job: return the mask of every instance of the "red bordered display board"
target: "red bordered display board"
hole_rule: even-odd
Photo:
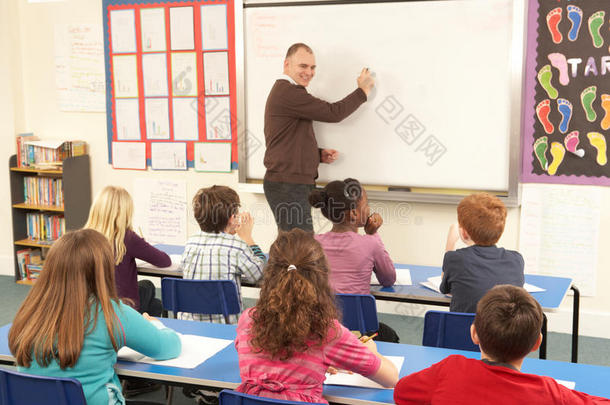
[[[131,169],[146,169],[185,170],[190,167],[203,171],[229,171],[237,167],[236,106],[236,82],[234,4],[233,0],[153,2],[138,0],[103,0],[103,8],[106,80],[106,99],[109,160],[114,168]]]

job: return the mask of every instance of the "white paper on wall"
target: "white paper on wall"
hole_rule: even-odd
[[[193,52],[171,53],[172,88],[172,92],[173,96],[197,96],[197,81],[196,54]]]
[[[219,4],[217,5],[209,5],[201,6],[201,22],[202,44],[203,50],[220,50],[228,48],[227,23],[227,6],[223,4]]]
[[[229,97],[212,97],[210,98],[206,98],[205,105],[206,129],[206,138],[209,140],[231,140],[231,119],[230,102]]]
[[[171,49],[174,50],[194,50],[194,30],[193,7],[174,7],[170,8],[170,27]]]
[[[187,215],[186,182],[181,180],[157,179],[141,179],[134,179],[134,191],[133,195],[135,209],[134,216],[134,224],[141,229],[147,242],[153,244],[165,244],[184,245],[186,241],[186,219]]]
[[[125,10],[114,10],[110,12],[111,47],[113,53],[136,53],[135,12],[132,8]]]
[[[175,140],[199,140],[198,121],[198,100],[195,98],[173,98],[173,115],[174,137]]]
[[[137,59],[135,55],[120,55],[118,56],[113,56],[112,61],[114,92],[115,98],[134,98],[138,97]]]
[[[155,170],[187,170],[186,159],[187,159],[186,150],[186,143],[178,142],[155,142],[151,144],[151,168]]]
[[[146,144],[143,142],[120,142],[116,141],[112,143],[112,166],[116,169],[133,169],[146,170]]]
[[[572,278],[582,295],[591,296],[595,295],[601,203],[601,188],[593,186],[582,186],[539,184],[523,184],[519,245],[519,250],[525,261],[525,272]]]
[[[205,95],[229,95],[229,77],[228,54],[227,52],[207,52],[203,54],[204,77]]]
[[[115,103],[116,107],[116,120],[117,140],[141,140],[139,112],[139,99],[116,99]]]
[[[148,9],[141,9],[140,12],[142,43],[143,52],[166,51],[166,45],[165,18],[165,12],[163,8],[152,8]]]
[[[56,78],[60,111],[91,112],[105,112],[105,74],[102,29],[100,25],[92,24],[64,24],[55,26],[55,56]]]
[[[203,143],[194,143],[194,166],[196,171],[211,172],[231,172],[231,152],[232,146],[230,142],[203,142]]]
[[[147,139],[170,139],[168,99],[166,98],[147,98],[145,101],[146,127],[147,135]]]
[[[167,73],[167,61],[165,53],[156,53],[154,54],[146,54],[142,56],[142,61],[144,89],[144,93],[145,97],[164,96],[168,96]]]

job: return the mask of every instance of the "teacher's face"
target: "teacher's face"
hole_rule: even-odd
[[[315,56],[303,48],[299,48],[294,54],[285,60],[284,65],[284,73],[289,76],[298,84],[307,87],[309,83],[314,76],[316,67],[315,62]]]

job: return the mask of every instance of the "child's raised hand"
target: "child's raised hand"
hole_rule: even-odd
[[[249,245],[253,245],[254,243],[252,237],[252,232],[254,224],[254,221],[250,213],[246,212],[240,213],[240,224],[237,230],[238,236],[242,239]]]
[[[449,229],[446,245],[446,251],[450,251],[455,250],[455,246],[457,242],[460,238],[459,229],[459,225],[457,224],[452,224]]]
[[[372,235],[372,234],[376,233],[383,223],[383,220],[379,213],[373,213],[367,220],[367,221],[364,228],[366,234]]]

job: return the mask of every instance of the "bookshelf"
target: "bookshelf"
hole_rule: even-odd
[[[28,168],[18,168],[16,154],[9,158],[9,165],[11,196],[12,227],[14,246],[15,270],[15,281],[21,284],[32,284],[30,280],[22,279],[17,260],[17,252],[28,247],[38,247],[43,250],[47,249],[52,245],[52,241],[44,241],[28,239],[27,234],[27,213],[45,213],[57,215],[63,213],[65,220],[65,231],[82,228],[87,219],[91,202],[90,160],[88,154],[64,159],[62,170],[39,170]],[[25,177],[34,177],[58,179],[62,179],[63,196],[64,202],[63,206],[29,204],[25,202],[24,181]]]

